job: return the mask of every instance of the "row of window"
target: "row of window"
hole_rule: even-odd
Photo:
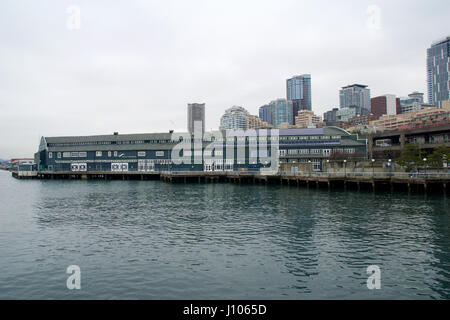
[[[279,154],[280,156],[293,155],[306,155],[310,154],[315,155],[319,155],[330,156],[332,151],[331,149],[281,149],[279,150]],[[339,152],[343,153],[354,154],[356,150],[354,149],[356,148],[338,148],[333,150],[336,152]]]
[[[58,159],[65,158],[86,158],[87,156],[87,152],[57,152],[57,157]],[[116,151],[108,151],[108,154],[107,152],[108,157],[113,157],[111,156],[118,157],[120,152]],[[138,151],[137,154],[138,157],[144,157],[146,156],[146,152],[144,151]],[[164,151],[156,151],[156,156],[159,157],[163,157],[164,155]],[[103,156],[103,152],[101,151],[96,151],[95,156],[97,157],[101,157]],[[48,155],[49,159],[53,158],[53,152],[49,152]]]

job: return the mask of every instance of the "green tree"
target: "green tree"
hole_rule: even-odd
[[[398,164],[407,168],[407,170],[411,170],[413,168],[418,166],[422,166],[424,164],[423,159],[423,157],[425,154],[417,145],[413,144],[408,144],[403,148],[401,157],[397,159]]]
[[[442,167],[443,165],[443,161],[449,161],[450,159],[450,148],[445,146],[440,146],[436,148],[435,148],[433,152],[429,157],[428,159],[431,165],[438,167]]]

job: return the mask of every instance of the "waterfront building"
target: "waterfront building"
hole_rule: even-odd
[[[197,121],[201,121],[202,123],[202,135],[205,131],[205,105],[203,102],[202,104],[196,103],[191,103],[193,104],[188,104],[187,115],[188,132],[193,134],[194,130],[194,122]]]
[[[191,135],[185,136],[169,133],[121,134],[86,136],[52,137],[42,137],[38,151],[35,155],[35,160],[38,170],[42,171],[77,172],[134,172],[189,171],[258,171],[262,168],[267,167],[267,157],[272,157],[271,144],[277,142],[280,162],[312,162],[315,170],[320,170],[324,161],[328,159],[335,153],[345,153],[351,156],[367,157],[366,140],[357,138],[358,136],[336,127],[327,127],[312,129],[286,129],[278,130],[278,135],[272,135],[270,130],[236,130],[222,131],[221,138],[215,140],[214,135],[205,135],[200,142]],[[186,143],[186,147],[182,150],[183,156],[192,161],[185,163],[177,163],[173,161],[172,152],[180,152],[175,148],[181,142]],[[266,153],[262,152],[260,142],[268,145]],[[239,155],[238,148],[244,146],[245,153]],[[214,159],[208,158],[208,152],[214,152]],[[253,147],[256,142],[258,146],[258,153]],[[196,143],[200,143],[201,150],[195,147]],[[195,162],[195,155],[199,155],[199,161]]]
[[[270,105],[272,112],[272,124],[276,127],[277,127],[284,123],[292,124],[293,126],[293,106],[292,101],[280,98],[280,99],[275,100],[271,101],[269,105]]]
[[[433,43],[430,48],[427,49],[427,76],[428,98],[428,103],[440,108],[442,105],[442,101],[450,100],[450,37],[446,37],[445,39]]]
[[[270,124],[273,124],[272,117],[272,107],[269,105],[264,105],[259,108],[259,118],[264,121]]]
[[[400,99],[394,95],[390,94],[386,94],[386,95],[375,97],[371,99],[371,113],[378,118],[383,115],[394,115],[400,113]]]
[[[342,88],[339,93],[340,97],[340,108],[358,107],[362,110],[366,110],[369,114],[371,109],[370,104],[370,89],[367,88],[367,85],[353,84]]]
[[[291,78],[286,80],[286,92],[287,90],[286,99],[292,101],[293,107],[293,114],[297,115],[299,110],[312,110],[311,82],[311,74],[302,74],[304,75],[295,76]]]
[[[233,106],[233,107],[226,109],[224,115],[222,115],[220,122],[220,130],[233,129],[240,129],[245,130],[247,127],[247,118],[250,114],[246,109],[240,106]]]
[[[273,125],[272,125],[267,122],[262,120],[260,117],[252,115],[248,115],[247,118],[247,129],[268,129],[273,128]]]
[[[297,128],[301,128],[316,127],[321,126],[322,122],[322,120],[320,116],[315,115],[313,111],[307,110],[300,110],[295,118],[295,125]]]
[[[337,127],[326,127],[322,128],[294,129],[280,130],[279,147],[280,159],[280,163],[311,163],[313,171],[320,171],[327,160],[331,159],[336,154],[340,154],[345,157],[362,160],[367,159],[367,150],[366,148],[367,140],[358,138],[358,134],[351,134],[345,130]]]

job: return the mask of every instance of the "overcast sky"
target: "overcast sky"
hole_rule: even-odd
[[[220,116],[226,108],[239,104],[255,115],[260,106],[278,98],[285,98],[285,80],[294,75],[308,73],[312,75],[312,110],[319,114],[339,104],[338,90],[346,84],[359,83],[370,85],[372,97],[388,93],[404,96],[415,90],[426,93],[426,50],[433,41],[450,35],[450,4],[449,0],[435,1],[319,1],[282,0],[260,1],[231,0],[179,1],[121,1],[75,0],[69,1],[1,0],[0,9],[0,158],[32,156],[37,149],[40,136],[86,135],[91,134],[163,132],[172,129],[186,131],[187,102],[206,102],[206,129],[218,128]],[[76,8],[80,8],[80,20],[77,19]]]

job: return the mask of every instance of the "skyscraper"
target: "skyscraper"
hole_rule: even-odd
[[[428,102],[435,105],[436,107],[441,108],[442,106],[442,101],[450,100],[450,79],[449,75],[450,71],[450,36],[444,39],[433,43],[429,49],[427,49],[427,70]]]
[[[272,118],[273,124],[275,128],[280,126],[280,125],[285,123],[290,124],[292,125],[294,120],[292,119],[294,118],[293,113],[293,105],[292,101],[284,99],[276,99],[278,100],[271,101],[269,105],[271,106],[272,114]]]
[[[238,129],[247,130],[247,117],[249,116],[249,112],[244,108],[240,106],[233,106],[232,108],[226,109],[224,115],[222,115],[220,122],[220,130],[233,129]]]
[[[270,124],[273,124],[272,117],[272,110],[270,105],[264,105],[259,108],[259,118],[266,122]]]
[[[188,127],[188,132],[192,134],[193,132],[194,134],[194,122],[197,121],[202,121],[202,135],[205,131],[205,104],[193,103],[192,104],[188,104],[187,119]]]
[[[292,100],[294,120],[295,123],[295,117],[298,113],[299,110],[312,110],[311,83],[311,74],[302,74],[304,75],[295,76],[291,78],[286,80],[287,100]]]
[[[342,88],[339,93],[340,95],[340,108],[360,107],[362,113],[370,113],[371,108],[370,101],[370,89],[368,89],[366,85],[356,84],[352,84]]]

